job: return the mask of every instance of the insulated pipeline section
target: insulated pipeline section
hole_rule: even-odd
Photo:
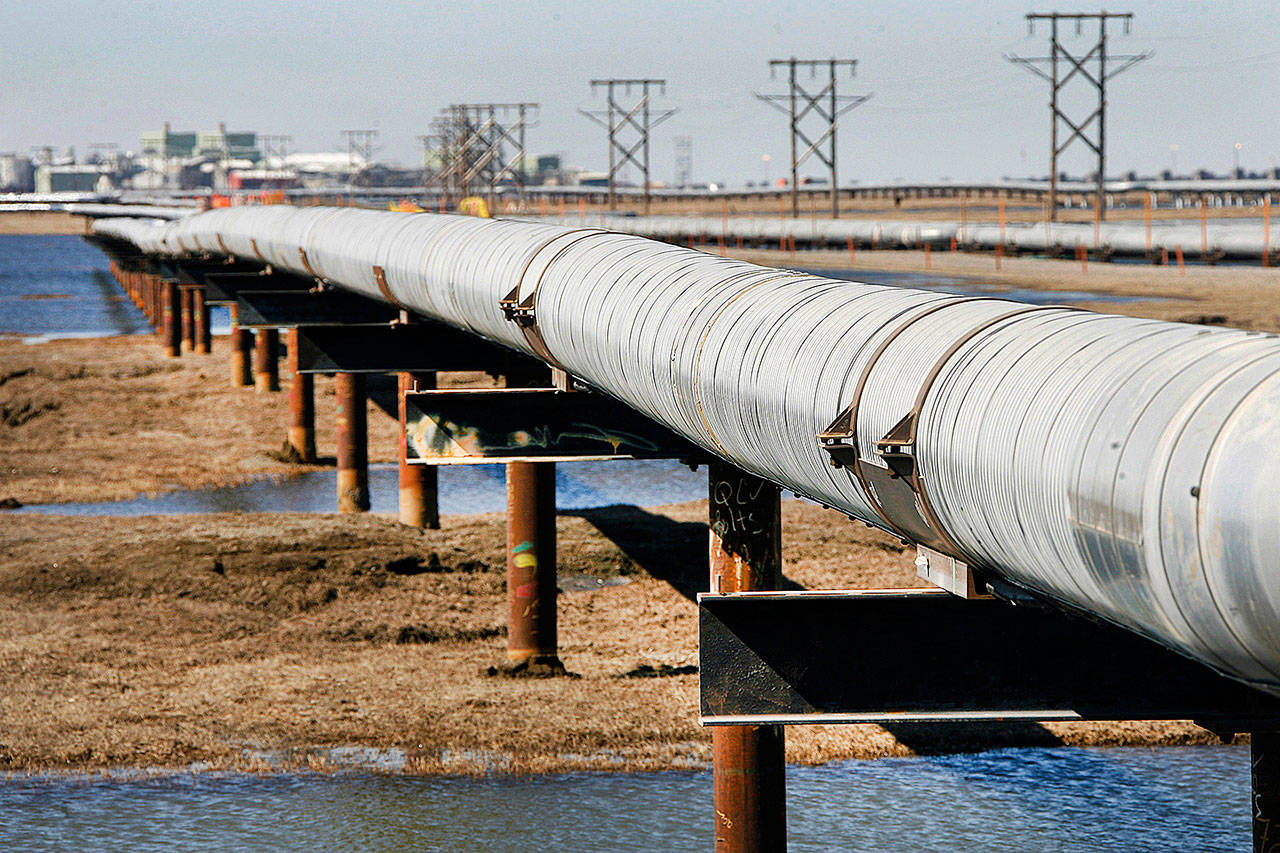
[[[1051,597],[1132,629],[1280,695],[1280,387],[1280,340],[1271,335],[1162,322],[843,281],[745,263],[597,228],[422,214],[279,206],[214,210],[168,224],[135,220],[100,220],[96,230],[156,254],[205,253],[255,259],[418,312],[552,362],[737,466],[865,521],[913,538],[923,522],[955,556]],[[836,467],[817,438],[844,412],[853,466]],[[915,490],[906,502],[885,499],[906,482]]]

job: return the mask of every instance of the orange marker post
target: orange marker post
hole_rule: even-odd
[[[1268,267],[1271,255],[1270,238],[1270,216],[1271,200],[1269,195],[1264,197],[1263,210],[1264,236],[1264,244],[1262,262],[1263,267]]]
[[[854,266],[856,261],[855,256],[855,247],[853,238],[851,236],[847,238],[847,244],[850,262],[851,267]]]
[[[1185,267],[1183,250],[1180,244],[1175,248],[1176,255],[1176,259],[1180,275],[1185,275]]]
[[[1087,273],[1088,269],[1088,248],[1082,245],[1079,247],[1079,251],[1082,273]]]
[[[1005,200],[1002,199],[998,201],[998,215],[1000,235],[1000,243],[1003,244],[1006,242],[1006,211]]]
[[[931,269],[931,249],[930,244],[926,243],[924,245],[924,266],[926,270]]]
[[[1001,270],[1001,262],[1004,248],[1002,244],[997,244],[994,254],[995,260],[995,268],[997,271]]]
[[[1202,258],[1207,257],[1208,253],[1207,232],[1207,213],[1206,200],[1203,196],[1200,198]]]
[[[1144,212],[1145,230],[1146,250],[1149,255],[1152,248],[1152,223],[1151,202],[1149,193],[1144,193]]]

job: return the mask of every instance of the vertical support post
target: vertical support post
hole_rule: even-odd
[[[300,373],[298,369],[299,363],[298,347],[299,333],[296,327],[287,329],[287,367],[289,375],[289,401],[290,421],[288,431],[288,443],[301,461],[309,463],[316,460],[315,431],[314,378],[311,373]]]
[[[354,513],[368,511],[370,504],[368,480],[367,423],[365,380],[363,374],[339,373],[335,375],[335,391],[338,406],[337,425],[337,500],[339,513]]]
[[[161,333],[167,357],[179,357],[181,352],[180,336],[181,332],[180,326],[179,307],[180,293],[178,283],[173,280],[164,280],[162,284],[163,294],[163,301]]]
[[[837,177],[837,144],[836,137],[837,127],[838,103],[836,81],[836,59],[831,59],[829,64],[830,82],[830,161],[831,179],[830,192],[831,214],[833,219],[839,218],[838,184]]]
[[[185,352],[192,352],[195,348],[194,312],[193,300],[193,286],[180,286],[181,324],[181,349]]]
[[[401,523],[412,527],[436,529],[440,527],[438,504],[438,470],[435,465],[408,464],[407,417],[405,393],[414,389],[430,389],[436,386],[435,373],[423,373],[417,374],[401,372],[398,377],[399,451],[399,519]]]
[[[1058,121],[1059,117],[1058,94],[1060,87],[1058,72],[1059,43],[1058,38],[1058,20],[1056,16],[1051,19],[1051,76],[1050,80],[1051,90],[1050,106],[1051,110],[1051,144],[1049,191],[1050,221],[1055,221],[1057,216],[1058,145]]]
[[[1097,213],[1094,228],[1105,216],[1105,162],[1106,140],[1106,116],[1107,46],[1107,17],[1104,13],[1099,20],[1099,35],[1098,48],[1099,70],[1097,85],[1099,98],[1098,119],[1098,144],[1097,148],[1098,164],[1096,196],[1097,194]]]
[[[239,325],[237,305],[231,304],[230,309],[231,325],[230,344],[230,383],[232,387],[247,387],[253,385],[250,354],[253,333]]]
[[[205,291],[203,287],[198,287],[193,290],[193,312],[194,318],[195,352],[201,354],[208,354],[212,352],[211,339],[211,322],[210,309],[205,297]]]
[[[1280,733],[1270,732],[1253,732],[1251,736],[1251,805],[1253,848],[1254,853],[1280,853]]]
[[[790,122],[791,168],[791,202],[792,218],[799,218],[798,197],[798,172],[799,166],[797,133],[798,129],[797,108],[797,98],[796,59],[792,57],[789,64]]]
[[[506,465],[507,505],[507,631],[506,670],[534,675],[554,675],[565,671],[558,657],[557,615],[555,462],[513,462]]]
[[[717,726],[712,729],[715,824],[715,848],[718,853],[741,853],[785,850],[786,844],[785,771],[784,730],[782,726]],[[781,547],[780,488],[726,463],[716,461],[709,465],[710,542],[709,555],[711,591],[725,593],[779,589],[781,582]]]
[[[280,391],[278,364],[279,356],[279,340],[278,331],[273,328],[261,328],[257,330],[254,352],[254,388],[259,394]]]

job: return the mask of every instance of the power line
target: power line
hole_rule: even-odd
[[[1056,218],[1057,202],[1058,156],[1078,139],[1097,154],[1096,216],[1100,219],[1104,214],[1106,99],[1106,84],[1108,80],[1154,54],[1150,51],[1140,54],[1107,56],[1107,25],[1110,20],[1122,21],[1125,35],[1130,32],[1133,13],[1031,13],[1026,16],[1029,33],[1034,34],[1037,21],[1048,21],[1050,29],[1050,55],[1046,57],[1025,57],[1006,55],[1008,61],[1020,65],[1050,83],[1050,106],[1051,118],[1049,212],[1050,219]],[[1077,76],[1089,84],[1097,91],[1097,107],[1081,121],[1073,121],[1060,106],[1059,92]],[[1098,24],[1097,40],[1088,52],[1078,56],[1067,50],[1059,37],[1059,24],[1072,21],[1078,36],[1087,22]],[[1058,143],[1060,122],[1072,131],[1064,143]],[[1061,77],[1059,69],[1062,62],[1070,69]],[[1108,69],[1108,60],[1118,64]]]
[[[791,167],[791,204],[793,217],[799,217],[798,191],[799,167],[812,155],[829,168],[831,209],[833,219],[839,216],[836,133],[838,117],[869,100],[873,95],[839,95],[837,91],[838,70],[847,69],[851,79],[855,74],[857,59],[801,60],[792,57],[785,60],[770,60],[771,75],[781,66],[788,70],[789,93],[785,95],[765,95],[757,93],[756,97],[788,115],[790,123]],[[797,68],[808,68],[811,79],[826,81],[820,90],[811,94],[798,80]],[[822,131],[812,140],[800,125],[811,113],[822,121],[817,127]],[[817,77],[820,68],[828,72],[825,78]],[[805,145],[804,152],[799,151],[799,144]],[[828,150],[822,150],[825,142]]]
[[[606,129],[608,133],[609,161],[608,184],[609,208],[617,209],[616,182],[618,172],[629,163],[637,166],[642,174],[644,214],[648,216],[650,209],[650,133],[653,128],[676,113],[677,109],[665,109],[654,114],[651,108],[651,89],[656,88],[664,95],[666,82],[662,79],[641,78],[637,79],[614,78],[590,80],[593,94],[599,87],[606,90],[607,110],[593,111],[579,109],[580,113]],[[640,98],[629,108],[618,101],[618,92],[630,97],[632,87],[640,88]],[[624,142],[623,138],[630,131],[636,134],[635,142]]]

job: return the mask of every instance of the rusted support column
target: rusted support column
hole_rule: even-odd
[[[192,292],[195,343],[194,348],[196,353],[203,354],[211,354],[211,319],[209,306],[205,299],[205,292],[203,287],[196,287]]]
[[[148,295],[147,300],[149,317],[152,325],[158,328],[162,327],[162,318],[163,314],[162,305],[161,280],[158,275],[148,275]]]
[[[173,357],[179,357],[181,353],[181,334],[179,309],[180,293],[178,283],[172,280],[162,281],[163,298],[162,321],[160,329],[166,356]]]
[[[254,388],[259,394],[280,391],[278,364],[279,356],[279,340],[278,331],[273,328],[261,328],[257,330],[254,353]]]
[[[436,388],[435,373],[424,373],[416,374],[401,372],[398,376],[399,446],[399,521],[412,527],[438,529],[440,525],[438,506],[438,480],[436,465],[408,464],[405,392],[416,387],[421,390]]]
[[[557,653],[556,499],[555,484],[555,462],[513,462],[506,465],[507,505],[507,669],[512,672],[552,675],[565,671]]]
[[[717,726],[712,729],[715,824],[715,850],[725,853],[786,850],[786,838],[784,729],[780,726]],[[711,591],[723,593],[776,590],[781,585],[781,547],[780,488],[724,462],[714,462],[709,466],[710,540],[709,558]]]
[[[370,505],[368,481],[367,422],[365,380],[363,374],[339,373],[335,375],[335,391],[338,406],[337,429],[337,486],[338,512],[351,513],[368,511]]]
[[[180,286],[181,324],[181,349],[185,352],[192,352],[195,348],[195,338],[193,296],[193,286]]]
[[[286,344],[289,379],[289,402],[290,420],[288,432],[288,443],[300,461],[310,463],[316,460],[315,435],[314,379],[310,373],[298,373],[298,328],[288,328]]]
[[[237,308],[233,303],[230,307],[231,330],[230,337],[230,381],[232,387],[247,387],[253,384],[252,368],[250,352],[252,345],[252,333],[239,325]]]
[[[1280,732],[1254,732],[1251,736],[1251,802],[1253,845],[1254,853],[1280,853]]]

